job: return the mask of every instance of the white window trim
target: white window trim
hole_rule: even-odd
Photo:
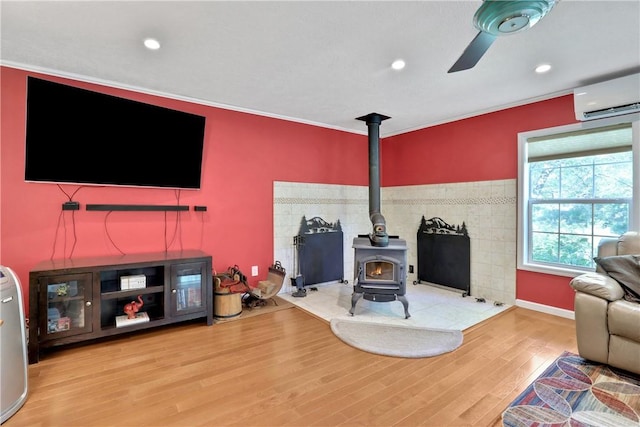
[[[596,128],[613,125],[619,123],[632,122],[632,152],[634,165],[633,172],[633,198],[634,204],[631,208],[630,230],[639,230],[640,224],[640,113],[621,116],[601,119],[550,128],[518,133],[518,186],[517,191],[518,195],[517,212],[518,217],[517,238],[517,269],[548,274],[571,277],[584,273],[584,269],[559,267],[529,262],[527,242],[528,231],[528,220],[527,197],[529,193],[525,176],[525,165],[527,161],[527,140],[530,138]]]

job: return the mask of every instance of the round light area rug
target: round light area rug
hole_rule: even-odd
[[[463,343],[463,333],[458,330],[436,329],[414,326],[378,323],[339,318],[333,318],[330,323],[332,331],[336,336],[346,343],[358,349],[372,353],[389,356],[408,358],[419,358],[435,356],[453,351]]]

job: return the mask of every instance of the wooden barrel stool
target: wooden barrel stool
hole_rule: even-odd
[[[239,316],[242,312],[242,293],[231,293],[229,287],[221,287],[221,279],[217,277],[215,279],[214,302],[214,316],[219,319],[227,319]]]

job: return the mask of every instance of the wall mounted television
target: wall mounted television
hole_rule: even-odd
[[[27,86],[25,181],[64,184],[190,189],[200,189],[201,180],[205,123],[205,117],[28,76]]]

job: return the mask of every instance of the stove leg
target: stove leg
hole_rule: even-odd
[[[404,295],[397,295],[397,299],[403,304],[405,313],[405,319],[407,319],[411,316],[410,315],[408,311],[408,301]]]
[[[355,292],[353,294],[352,292],[351,304],[351,308],[349,311],[349,312],[353,317],[355,310],[355,306],[358,301],[363,295],[363,293],[359,293]]]

